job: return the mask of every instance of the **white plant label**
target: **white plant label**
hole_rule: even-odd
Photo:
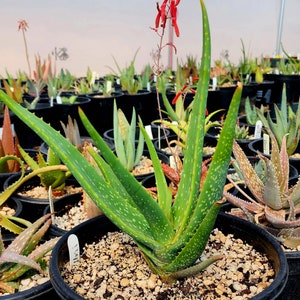
[[[261,138],[262,128],[262,123],[259,119],[256,123],[255,127],[254,138],[256,139]]]
[[[147,125],[146,124],[145,129],[150,139],[153,140],[153,137],[151,125]]]
[[[78,262],[80,258],[80,254],[79,243],[77,236],[75,234],[71,234],[68,238],[67,243],[69,252],[70,266],[71,268]]]
[[[107,81],[107,91],[108,93],[112,91],[112,81],[108,80],[110,81]]]
[[[218,78],[214,77],[212,79],[212,89],[215,90],[216,90],[217,86],[217,79]]]
[[[267,155],[270,155],[270,146],[269,135],[265,134],[263,134],[263,153]]]
[[[62,100],[60,96],[56,96],[56,101],[58,104],[62,104]]]

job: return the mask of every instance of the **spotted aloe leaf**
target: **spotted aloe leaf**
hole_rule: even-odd
[[[245,185],[251,191],[251,195],[246,194],[238,185],[234,185],[242,192],[243,197],[237,197],[231,194],[227,191],[224,191],[225,198],[235,206],[241,208],[243,213],[239,215],[257,223],[277,237],[279,237],[283,244],[289,246],[294,245],[300,245],[300,219],[296,217],[300,212],[300,181],[298,180],[296,184],[291,187],[289,185],[289,160],[286,145],[286,135],[283,136],[282,143],[280,149],[273,132],[267,128],[271,141],[271,156],[269,158],[259,153],[258,157],[263,164],[265,173],[264,180],[260,180],[259,175],[255,173],[255,169],[250,163],[238,144],[234,143],[233,149],[234,155],[243,177]]]
[[[42,273],[42,269],[40,265],[37,261],[43,257],[47,252],[51,251],[59,238],[55,238],[46,242],[39,246],[38,244],[44,236],[51,223],[50,214],[47,214],[36,221],[21,233],[5,248],[4,244],[1,237],[0,269],[0,288],[10,291],[10,286],[12,289],[16,288],[8,283],[17,279],[27,271],[30,269],[34,269]]]
[[[219,201],[222,197],[222,193],[230,160],[240,99],[243,87],[239,85],[232,100],[218,143],[210,168],[200,191],[199,190],[202,171],[202,161],[207,99],[210,75],[210,55],[211,51],[209,23],[204,1],[200,0],[202,10],[203,32],[203,47],[200,71],[201,76],[197,86],[197,92],[195,96],[187,136],[186,151],[184,156],[182,176],[179,185],[177,194],[173,203],[165,181],[158,184],[159,200],[154,199],[125,167],[111,150],[80,109],[80,116],[84,125],[104,159],[98,158],[93,153],[98,169],[91,163],[71,144],[50,126],[13,101],[6,95],[0,91],[0,98],[10,109],[39,135],[57,154],[91,198],[96,204],[114,224],[131,236],[140,248],[151,267],[164,279],[168,281],[173,280],[178,277],[190,275],[202,269],[204,264],[195,264],[205,247],[219,210]],[[158,166],[158,159],[153,147],[147,138],[145,138],[155,163],[155,173],[157,182],[163,176],[163,172]]]

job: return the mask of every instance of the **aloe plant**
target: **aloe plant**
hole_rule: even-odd
[[[37,155],[36,160],[29,155],[20,145],[19,150],[22,157],[27,164],[31,170],[35,171],[38,173],[40,169],[51,166],[53,166],[54,170],[46,172],[41,172],[38,176],[40,177],[40,181],[41,185],[47,189],[51,186],[52,190],[62,190],[65,186],[65,182],[67,178],[71,176],[71,172],[65,168],[61,168],[61,162],[59,158],[53,150],[49,146],[47,154],[47,158],[45,160],[44,154],[40,152]]]
[[[4,292],[13,293],[18,290],[19,284],[17,280],[28,271],[33,269],[39,272],[43,272],[42,262],[45,255],[52,250],[59,238],[54,238],[39,245],[41,240],[47,231],[51,223],[50,214],[47,214],[39,219],[21,233],[5,248],[4,243],[0,233],[0,290]]]
[[[19,146],[20,153],[24,159],[24,161],[14,155],[6,155],[0,159],[0,165],[8,161],[17,161],[20,165],[20,177],[3,191],[0,194],[0,206],[8,200],[11,195],[15,192],[25,183],[32,178],[36,176],[40,176],[41,184],[47,188],[53,187],[53,190],[58,190],[63,188],[65,184],[65,181],[71,174],[67,167],[61,164],[57,156],[50,149],[49,152],[50,155],[48,161],[46,161],[41,153],[38,154],[38,163],[32,158]],[[31,223],[23,219],[12,216],[7,216],[0,214],[0,226],[5,228],[13,233],[18,234],[23,231],[24,227],[22,225],[26,227]],[[31,170],[29,173],[26,173],[27,168],[24,162],[30,166]]]
[[[158,89],[161,94],[164,105],[166,109],[165,113],[168,115],[169,120],[158,120],[154,122],[159,123],[170,129],[178,136],[178,140],[175,141],[175,143],[182,147],[185,152],[188,129],[191,116],[191,112],[193,108],[193,101],[186,109],[184,103],[184,98],[181,93],[187,92],[192,87],[186,85],[177,93],[173,101],[175,105],[174,109],[168,99],[166,94],[167,92],[167,87],[164,76],[160,76],[158,80]],[[211,121],[211,118],[216,114],[223,110],[217,110],[207,115],[205,122],[205,134],[212,127],[220,126],[220,121]],[[177,85],[180,84],[180,80],[176,75],[176,80],[178,80]],[[183,75],[179,73],[178,75]]]
[[[298,180],[296,184],[289,186],[289,162],[286,145],[286,136],[283,137],[281,149],[279,149],[276,139],[272,132],[268,129],[271,140],[272,151],[269,159],[260,153],[258,155],[262,168],[257,168],[250,163],[247,157],[238,144],[234,141],[233,148],[234,156],[246,187],[249,189],[250,193],[246,193],[238,184],[233,184],[241,193],[240,197],[231,194],[227,191],[224,191],[225,198],[236,207],[241,209],[238,215],[258,224],[267,230],[275,236],[285,245],[292,248],[297,248],[300,244],[299,234],[300,226],[300,220],[297,216],[300,210],[300,181]],[[233,182],[229,177],[229,181]]]
[[[258,108],[254,105],[251,105],[249,97],[246,97],[245,102],[245,114],[247,123],[251,125],[256,125],[257,121],[261,119],[260,118],[259,115],[264,115],[265,113],[265,109],[263,105],[259,108]],[[261,112],[258,115],[258,110]]]
[[[275,115],[275,122],[271,117],[270,112],[267,113],[266,117],[262,111],[262,110],[257,109],[257,113],[265,128],[269,128],[274,134],[278,144],[281,147],[284,135],[287,135],[286,142],[287,152],[290,157],[295,151],[298,145],[300,137],[300,101],[299,101],[297,110],[295,113],[292,109],[290,105],[287,105],[286,90],[285,83],[283,86],[282,98],[280,108],[274,103]]]
[[[116,154],[120,160],[127,170],[132,171],[137,164],[139,163],[143,153],[144,147],[144,138],[141,132],[139,132],[139,138],[136,146],[136,112],[133,106],[132,116],[130,124],[127,120],[125,114],[119,109],[117,109],[116,101],[114,101],[114,116],[113,120],[114,124],[113,128],[114,136],[114,142]]]
[[[110,219],[122,230],[131,236],[143,253],[145,258],[153,270],[165,281],[171,281],[177,278],[189,276],[196,273],[220,257],[216,255],[204,262],[196,263],[206,245],[219,210],[222,194],[232,150],[232,145],[242,88],[239,84],[235,93],[222,130],[215,153],[200,192],[199,188],[202,171],[202,160],[206,105],[210,73],[210,55],[211,51],[209,23],[204,1],[200,0],[202,9],[203,31],[203,46],[201,66],[199,71],[201,77],[197,85],[197,92],[195,96],[191,116],[181,178],[174,203],[153,144],[142,126],[140,127],[148,147],[154,167],[158,192],[158,199],[154,199],[128,171],[121,163],[90,123],[80,109],[80,115],[97,148],[101,151],[102,157],[90,146],[88,150],[97,165],[101,170],[101,174],[89,163],[79,151],[50,126],[13,101],[4,93],[0,91],[0,98],[11,110],[37,133],[60,157],[84,189],[103,212]]]
[[[114,75],[119,76],[121,87],[122,90],[128,92],[128,94],[135,94],[144,87],[143,86],[143,85],[141,76],[137,75],[136,74],[135,65],[135,61],[139,48],[135,53],[133,58],[128,66],[122,69],[114,57],[113,58],[117,68],[118,72],[113,71]]]

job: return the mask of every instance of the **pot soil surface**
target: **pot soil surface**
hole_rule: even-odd
[[[245,244],[239,239],[235,239],[230,235],[226,236],[215,228],[201,260],[216,254],[223,254],[224,258],[212,265],[196,276],[177,282],[170,287],[160,280],[158,276],[152,273],[135,244],[129,236],[118,231],[109,234],[97,243],[86,245],[79,262],[70,269],[70,265],[66,264],[63,270],[62,275],[71,288],[85,299],[182,299],[228,299],[233,300],[250,299],[270,285],[273,280],[275,272],[265,256],[255,250],[252,246]]]

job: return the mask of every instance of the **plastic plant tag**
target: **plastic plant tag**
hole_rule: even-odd
[[[150,82],[147,82],[147,89],[150,93],[151,90],[151,87]]]
[[[107,85],[106,90],[108,93],[112,91],[112,81],[108,80],[110,81],[107,81]]]
[[[153,136],[152,132],[151,125],[147,125],[146,124],[145,129],[150,139],[153,140]]]
[[[265,134],[263,134],[263,153],[267,155],[270,155],[270,143],[269,139],[270,141],[269,135]]]
[[[50,209],[52,224],[55,224],[54,210],[54,206],[52,196],[52,188],[50,185],[48,191],[48,196]]]
[[[69,255],[70,265],[71,268],[79,261],[80,257],[79,242],[77,237],[75,234],[71,234],[68,238],[67,242],[68,246]]]
[[[259,119],[256,123],[255,127],[254,138],[256,139],[261,138],[262,128],[262,123]]]
[[[56,101],[58,104],[62,104],[62,100],[60,96],[58,96],[56,97]]]
[[[217,86],[217,79],[218,78],[214,77],[212,79],[212,89],[215,90],[216,90]]]

